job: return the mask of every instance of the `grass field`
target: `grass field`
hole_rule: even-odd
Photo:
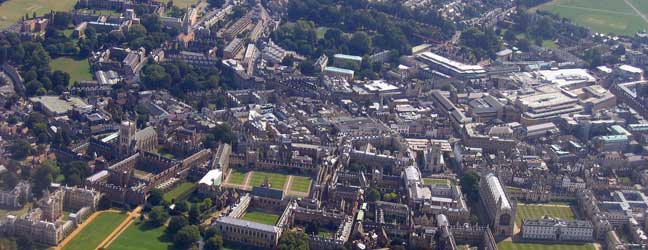
[[[78,234],[61,249],[64,250],[82,250],[95,249],[111,232],[117,226],[126,218],[126,214],[105,212],[99,215]]]
[[[31,17],[34,12],[38,15],[41,15],[50,11],[50,10],[61,11],[67,11],[72,9],[77,2],[77,0],[8,0],[0,5],[0,28],[5,28],[14,23],[27,14]]]
[[[151,227],[141,221],[137,221],[129,226],[107,249],[112,250],[163,250],[170,249],[173,242],[165,241],[164,234],[164,227],[156,227],[158,228]]]
[[[310,185],[311,181],[311,178],[302,176],[293,176],[292,179],[292,184],[290,188],[290,191],[302,192],[305,193],[309,192]]]
[[[424,185],[441,184],[450,184],[450,182],[448,180],[444,179],[426,178],[423,178],[422,180]]]
[[[279,189],[283,189],[283,187],[287,179],[287,176],[283,174],[277,173],[259,171],[255,171],[250,182],[250,186],[254,187],[256,186],[260,186],[264,181],[266,177],[268,178],[270,183],[273,188]]]
[[[516,224],[521,225],[523,219],[539,219],[546,215],[551,217],[563,219],[567,220],[576,219],[576,217],[570,207],[550,205],[534,204],[520,204],[517,206],[516,217]]]
[[[233,169],[230,174],[229,176],[228,183],[233,184],[242,185],[245,179],[245,176],[249,173],[247,172],[242,172],[235,169]]]
[[[60,58],[54,59],[50,62],[50,66],[52,71],[59,70],[70,74],[70,84],[72,84],[76,81],[87,80],[92,80],[92,75],[90,71],[90,66],[87,59],[81,59],[79,60],[68,57],[58,57]]]
[[[279,215],[268,213],[257,211],[248,211],[241,219],[260,223],[270,225],[275,225],[279,219]]]
[[[648,29],[648,23],[644,20],[628,5],[622,0],[554,0],[539,7],[540,10],[546,10],[567,18],[578,24],[590,27],[594,32],[623,34],[632,35],[636,32],[641,30]],[[648,13],[648,2],[644,0],[628,0],[645,15]]]
[[[195,184],[190,182],[185,182],[170,190],[170,191],[165,193],[163,197],[165,201],[170,202],[173,200],[177,200],[188,194],[192,192],[195,186]]]
[[[503,241],[498,244],[498,249],[501,250],[595,250],[595,247],[591,244],[571,245],[573,244],[552,244],[546,243],[542,244],[526,243],[514,243],[510,241]]]
[[[192,7],[190,6],[194,5],[200,1],[198,0],[173,0],[173,4],[178,7],[181,8],[187,8],[187,6]],[[167,0],[166,2],[168,2]]]

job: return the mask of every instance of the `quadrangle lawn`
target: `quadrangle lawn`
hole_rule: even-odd
[[[311,177],[299,176],[293,176],[292,179],[292,184],[290,188],[290,191],[300,192],[305,193],[309,192],[310,185],[311,181]]]
[[[163,197],[165,201],[170,202],[173,200],[177,200],[182,197],[193,191],[194,187],[197,186],[193,183],[189,182],[185,182],[170,190],[171,191],[165,193]]]
[[[254,171],[249,184],[253,187],[260,186],[263,184],[266,177],[268,178],[270,183],[273,188],[278,189],[283,189],[283,187],[287,179],[287,176],[283,174],[279,173],[266,172],[262,171]]]
[[[450,184],[448,180],[444,179],[430,178],[423,178],[422,180],[424,185],[441,184]]]
[[[260,223],[270,225],[275,225],[279,219],[280,215],[279,215],[257,211],[251,210],[253,211],[247,211],[245,215],[241,219]]]
[[[8,0],[0,5],[0,28],[5,28],[18,21],[19,19],[27,14],[31,17],[34,12],[38,15],[41,15],[50,11],[50,10],[59,11],[68,11],[72,9],[77,2],[77,0]]]
[[[498,244],[498,249],[501,250],[595,250],[595,247],[591,244],[579,244],[581,245],[575,244],[552,244],[544,243],[546,244],[528,243],[514,243],[510,241],[503,241]]]
[[[235,169],[233,169],[230,174],[228,178],[227,183],[231,184],[242,185],[248,172],[242,172]]]
[[[200,1],[198,0],[173,0],[174,7],[175,6],[176,6],[180,8],[187,8],[188,6],[190,7],[193,5],[197,4]],[[169,1],[164,1],[167,2]]]
[[[87,80],[92,80],[93,77],[90,71],[90,67],[89,62],[85,59],[76,59],[68,57],[61,57],[54,59],[50,62],[50,66],[52,71],[59,70],[70,74],[70,86],[76,81]]]
[[[517,206],[516,217],[516,224],[521,225],[523,219],[539,219],[546,215],[551,217],[563,219],[568,220],[577,219],[570,207],[563,206],[559,205],[553,205],[531,204],[520,204]]]
[[[147,224],[140,221],[137,221],[132,224],[114,240],[108,248],[110,250],[163,250],[170,249],[172,245],[172,242],[168,241],[164,238],[164,233],[165,227],[160,227],[154,228],[147,225]]]
[[[95,249],[112,231],[116,227],[126,218],[126,214],[120,213],[105,212],[99,215],[70,241],[61,250],[82,250]]]

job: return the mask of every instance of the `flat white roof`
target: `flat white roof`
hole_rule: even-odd
[[[458,72],[461,73],[486,73],[485,69],[479,65],[469,65],[456,61],[447,58],[436,54],[431,52],[425,52],[420,54],[419,53],[419,57],[425,60],[431,61]]]

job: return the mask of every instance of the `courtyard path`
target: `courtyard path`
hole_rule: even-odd
[[[85,221],[76,228],[62,241],[56,246],[53,247],[53,250],[61,250],[66,245],[89,224],[98,216],[101,214],[106,213],[119,213],[120,211],[112,209],[108,210],[98,211],[89,216]]]
[[[126,229],[128,225],[133,222],[135,218],[137,218],[142,210],[143,206],[139,205],[141,206],[136,207],[133,211],[129,212],[127,218],[122,221],[119,226],[118,226],[94,249],[96,250],[101,249],[101,248],[106,246],[116,238]]]
[[[288,178],[283,187],[284,194],[288,194],[290,191],[290,187],[292,184],[293,176],[291,175],[289,175]]]
[[[249,171],[245,177],[244,181],[242,185],[244,187],[250,187],[251,190],[250,184],[252,177],[254,173],[254,171]]]

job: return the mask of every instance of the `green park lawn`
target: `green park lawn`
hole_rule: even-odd
[[[50,62],[50,66],[53,71],[59,70],[70,74],[70,84],[72,84],[76,81],[87,80],[92,80],[93,77],[90,71],[90,67],[89,62],[85,59],[76,59],[68,57],[61,57],[54,59]]]
[[[250,184],[253,187],[257,186],[261,186],[263,184],[266,177],[268,178],[270,183],[273,188],[278,189],[283,189],[283,187],[287,179],[287,176],[283,174],[277,173],[268,172],[260,171],[254,171],[253,174]]]
[[[185,182],[170,190],[170,191],[165,193],[163,197],[165,201],[170,202],[173,200],[177,200],[187,196],[189,193],[193,192],[194,189],[196,185],[193,183],[189,182]]]
[[[610,33],[632,35],[636,32],[641,30],[648,29],[648,23],[641,18],[624,0],[554,0],[550,2],[542,5],[537,9],[548,11],[570,19],[574,22],[581,25],[590,27],[594,32]],[[630,0],[631,3],[645,15],[648,11],[648,2],[644,0]]]
[[[567,207],[562,205],[554,205],[532,204],[518,204],[516,214],[516,224],[521,225],[523,219],[539,219],[546,215],[547,216],[568,220],[576,219],[571,207]]]
[[[241,218],[244,220],[270,225],[275,225],[279,219],[280,216],[275,214],[268,213],[257,211],[251,210],[253,211],[249,211]]]
[[[427,178],[423,178],[422,180],[424,185],[441,184],[449,184],[449,181],[445,179]]]
[[[186,8],[189,6],[190,8],[193,4],[194,5],[200,1],[198,0],[173,0],[174,7],[175,6],[176,6],[180,8]],[[167,0],[166,2],[168,2]]]
[[[164,250],[169,249],[172,244],[170,241],[166,241],[164,233],[165,227],[152,227],[145,223],[138,220],[130,225],[129,225],[127,229],[114,240],[107,249],[112,250]]]
[[[112,231],[116,227],[126,218],[126,214],[122,213],[116,213],[106,212],[99,215],[68,243],[61,250],[84,250],[95,249]]]
[[[591,244],[552,244],[546,243],[542,244],[532,243],[514,243],[510,241],[503,241],[498,244],[498,249],[501,250],[595,250],[595,247]]]
[[[232,169],[227,182],[230,184],[242,185],[244,182],[245,178],[248,173],[249,172],[242,172],[235,169]]]
[[[72,9],[77,2],[77,0],[9,0],[0,4],[0,28],[5,28],[18,21],[27,14],[31,17],[34,12],[38,15],[41,15],[50,12],[50,10],[59,11],[67,11]]]
[[[297,176],[293,176],[292,179],[292,184],[290,188],[290,191],[300,192],[305,193],[309,192],[310,185],[311,181],[311,177]]]

